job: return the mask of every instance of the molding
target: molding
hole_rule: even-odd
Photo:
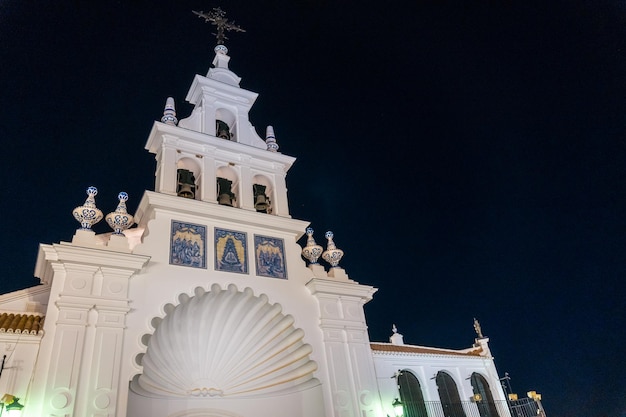
[[[373,298],[373,294],[379,290],[372,286],[360,284],[353,282],[339,282],[325,279],[313,278],[306,285],[312,295],[318,296],[331,295],[343,297],[361,298],[365,303],[369,301]]]
[[[270,228],[296,236],[296,241],[303,235],[309,222],[269,214],[259,213],[255,211],[215,204],[197,200],[193,200],[150,191],[145,191],[135,215],[136,222],[143,227],[148,220],[154,218],[155,212],[161,211],[170,213],[174,217],[179,219],[186,214],[220,222],[235,223],[245,226],[250,226],[260,228]]]
[[[297,158],[275,152],[271,152],[266,150],[242,143],[225,140],[208,134],[170,125],[155,121],[152,128],[145,147],[148,151],[155,154],[160,151],[161,147],[164,143],[173,148],[177,147],[175,141],[184,141],[187,145],[192,145],[199,154],[217,159],[222,159],[231,162],[242,162],[242,153],[251,158],[247,163],[252,167],[264,168],[267,169],[268,167],[258,162],[264,162],[272,164],[273,168],[277,164],[285,167],[283,172],[287,172]],[[257,160],[257,166],[252,161]]]
[[[43,278],[47,268],[47,264],[52,262],[81,264],[84,265],[92,265],[97,268],[110,268],[116,270],[130,270],[134,272],[141,270],[150,260],[150,256],[111,251],[104,248],[94,248],[77,246],[66,242],[51,245],[41,244],[35,272],[35,276],[39,278]]]

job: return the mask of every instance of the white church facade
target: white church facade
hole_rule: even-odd
[[[145,148],[156,157],[155,191],[145,191],[135,215],[127,213],[125,203],[128,196],[120,192],[118,208],[105,216],[96,206],[96,188],[88,188],[86,202],[72,212],[81,225],[70,242],[40,245],[35,271],[42,284],[0,296],[0,355],[4,355],[0,377],[0,401],[3,412],[30,417],[275,417],[279,416],[320,417],[511,417],[514,403],[503,389],[487,341],[476,322],[476,342],[464,351],[407,345],[394,327],[389,342],[370,342],[363,308],[378,289],[353,281],[339,265],[343,252],[334,245],[332,233],[315,237],[307,222],[290,217],[285,178],[295,158],[280,153],[271,126],[261,139],[247,117],[257,95],[240,87],[240,78],[228,68],[228,50],[219,43],[212,67],[206,76],[196,75],[185,99],[196,106],[190,116],[178,122],[172,99],[168,99],[162,120],[154,123]],[[101,218],[108,222],[114,233],[96,235],[90,227]],[[306,233],[309,239],[303,248],[296,242]],[[537,400],[533,411],[544,413]]]

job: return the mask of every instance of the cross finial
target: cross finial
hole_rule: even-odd
[[[217,27],[217,33],[213,33],[216,37],[218,45],[224,45],[224,40],[228,39],[224,33],[225,30],[230,31],[246,32],[242,28],[225,18],[225,13],[222,9],[218,7],[209,12],[205,12],[201,11],[200,12],[194,11],[192,12],[199,17],[205,19],[205,22],[209,22]]]

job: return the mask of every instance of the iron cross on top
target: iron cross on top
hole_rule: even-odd
[[[245,32],[245,30],[238,26],[234,24],[234,21],[230,22],[225,17],[225,12],[218,7],[209,12],[205,12],[201,11],[200,12],[194,11],[192,12],[199,17],[205,19],[205,22],[209,22],[217,27],[217,33],[213,35],[215,35],[217,39],[217,44],[219,45],[224,44],[224,40],[229,38],[227,38],[224,33],[225,30],[231,31]]]

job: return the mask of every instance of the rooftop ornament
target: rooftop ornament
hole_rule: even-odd
[[[72,212],[75,218],[81,225],[81,230],[90,230],[93,225],[100,221],[103,217],[103,213],[95,206],[95,197],[98,192],[96,187],[90,185],[86,191],[88,197],[85,202],[84,205],[76,207]]]
[[[322,253],[322,258],[331,265],[332,268],[337,268],[340,261],[344,254],[342,250],[337,248],[333,240],[334,234],[330,231],[328,231],[324,234],[328,241],[327,244],[327,250]]]
[[[324,248],[316,243],[313,237],[314,230],[309,226],[306,230],[307,240],[307,245],[303,248],[302,252],[302,256],[308,260],[312,264],[318,264],[318,259],[322,254]]]
[[[481,327],[479,322],[475,317],[474,320],[474,328],[477,335],[479,339],[483,339],[484,338]]]
[[[110,213],[105,217],[106,221],[110,227],[114,230],[114,235],[124,235],[124,231],[132,226],[134,222],[134,219],[132,215],[128,214],[126,206],[126,202],[128,199],[128,194],[125,192],[120,192],[118,195],[118,199],[119,203],[115,211]]]
[[[224,40],[228,39],[225,34],[225,31],[245,32],[246,31],[234,23],[234,21],[230,21],[225,17],[226,13],[222,9],[218,7],[209,12],[197,11],[193,11],[199,18],[203,18],[207,22],[217,27],[217,33],[213,33],[216,37],[217,41],[216,52],[226,54],[228,51],[224,44]]]

